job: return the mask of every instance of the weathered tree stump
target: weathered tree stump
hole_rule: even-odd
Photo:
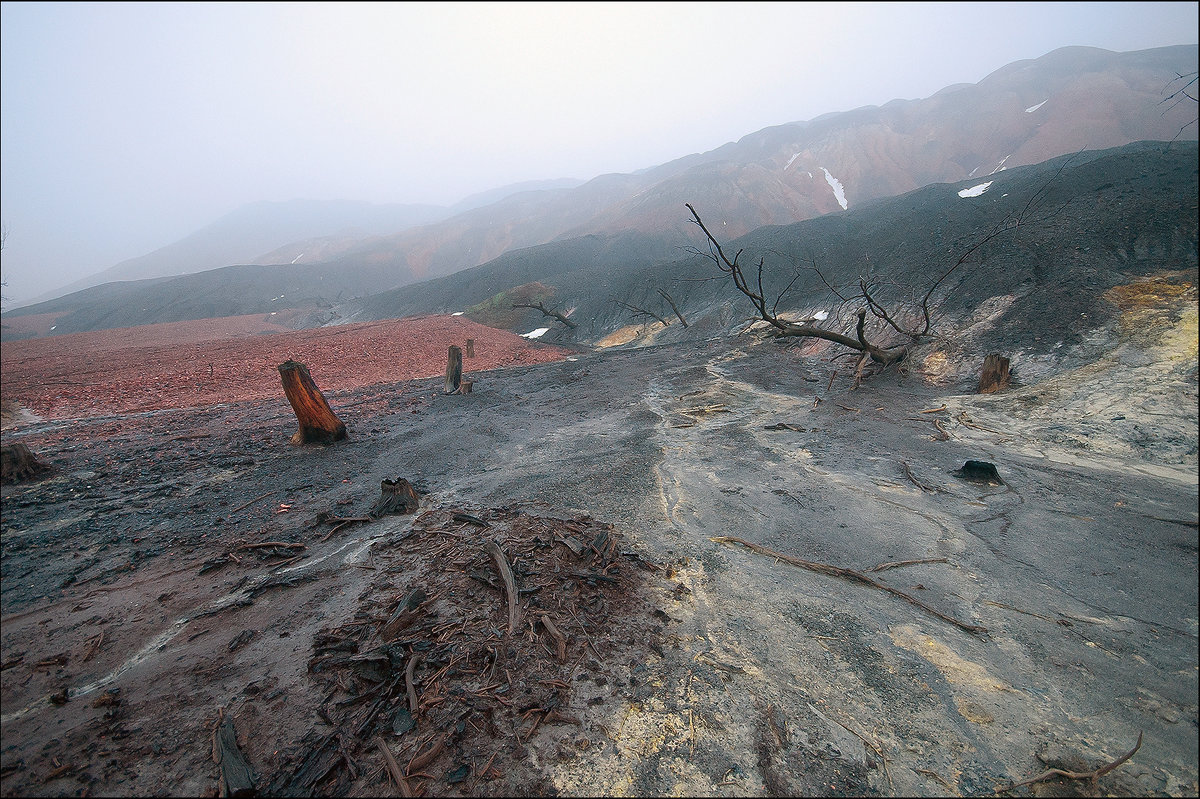
[[[448,360],[446,374],[445,388],[444,393],[451,394],[458,392],[461,384],[462,372],[462,350],[456,345],[449,345]]]
[[[7,483],[14,483],[32,479],[51,471],[52,467],[40,462],[24,443],[14,443],[0,448],[0,482]]]
[[[346,427],[335,415],[313,380],[304,364],[289,360],[278,367],[285,393],[296,415],[300,428],[291,440],[293,444],[327,444],[348,438]]]
[[[465,356],[472,359],[475,355],[474,348],[474,339],[469,338],[466,340],[465,351]]]
[[[369,516],[377,518],[386,515],[402,515],[416,512],[419,506],[419,495],[409,481],[403,478],[399,478],[395,481],[387,479],[381,480],[381,497],[368,512]]]
[[[996,353],[992,353],[985,357],[983,368],[977,393],[993,393],[1008,388],[1010,383],[1010,360]]]

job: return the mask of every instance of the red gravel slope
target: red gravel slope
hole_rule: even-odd
[[[475,358],[464,359],[464,377],[472,372],[562,360],[570,351],[452,316],[428,316],[296,331],[286,330],[261,314],[83,333],[5,343],[2,350],[0,384],[5,401],[16,402],[43,418],[74,418],[202,405],[283,396],[277,366],[289,358],[304,363],[323,392],[444,375],[448,346],[474,339]]]

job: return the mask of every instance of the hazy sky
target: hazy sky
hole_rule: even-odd
[[[1197,42],[1197,3],[185,3],[3,3],[0,50],[0,219],[8,233],[3,255],[4,295],[17,302],[171,243],[248,202],[302,198],[450,204],[468,195],[513,182],[633,171],[722,145],[762,128],[887,101],[928,97],[949,84],[979,81],[1002,66],[1072,44],[1124,51]]]

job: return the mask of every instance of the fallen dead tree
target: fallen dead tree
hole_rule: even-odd
[[[836,301],[833,314],[792,321],[779,312],[779,307],[803,274],[799,269],[785,287],[771,299],[765,287],[765,256],[750,266],[743,258],[745,251],[740,249],[731,255],[709,229],[693,205],[686,203],[692,221],[704,234],[706,249],[689,248],[692,254],[707,258],[728,278],[736,290],[752,302],[757,319],[766,322],[776,337],[815,338],[831,342],[858,353],[853,387],[860,385],[867,363],[873,363],[880,371],[905,359],[914,345],[934,337],[939,306],[956,288],[949,284],[990,242],[1040,218],[1047,190],[1070,162],[1068,158],[1058,172],[1032,193],[1024,206],[1007,215],[962,250],[957,259],[925,286],[896,287],[891,279],[861,276],[845,285],[832,284],[814,263],[808,270],[816,276]],[[851,328],[836,324],[848,310],[854,322]],[[1046,216],[1057,214],[1060,208],[1051,210]]]

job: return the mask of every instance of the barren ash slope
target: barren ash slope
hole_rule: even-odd
[[[572,348],[550,363],[472,372],[474,392],[447,396],[440,378],[353,383],[328,394],[351,437],[331,447],[290,447],[296,421],[282,397],[45,419],[4,429],[4,443],[25,443],[56,471],[1,490],[0,787],[6,795],[197,795],[246,786],[274,795],[428,794],[457,795],[985,795],[1055,769],[1101,771],[1093,790],[1121,796],[1197,794],[1197,145],[1152,140],[929,186],[803,222],[755,229],[727,246],[765,264],[764,287],[790,319],[826,314],[826,327],[853,331],[855,304],[840,306],[825,283],[851,293],[863,275],[897,308],[1013,213],[1025,221],[977,252],[936,297],[937,335],[922,339],[904,361],[852,387],[853,361],[824,341],[772,337],[705,257],[629,260],[603,236],[548,244],[342,308],[371,326],[388,316],[455,311],[479,318],[528,285],[574,322],[543,337]],[[981,359],[994,351],[1012,358],[1014,385],[993,395],[975,394]],[[414,514],[373,513],[384,482],[405,479],[422,495]],[[309,331],[331,336],[322,363],[354,367],[360,325]],[[1068,796],[1094,786],[1059,776],[1012,792]],[[631,318],[630,305],[671,318],[657,289],[668,290],[690,324]],[[969,459],[994,464],[999,481],[971,482],[958,472]],[[540,316],[509,320],[522,333]],[[209,359],[197,344],[192,372]]]

